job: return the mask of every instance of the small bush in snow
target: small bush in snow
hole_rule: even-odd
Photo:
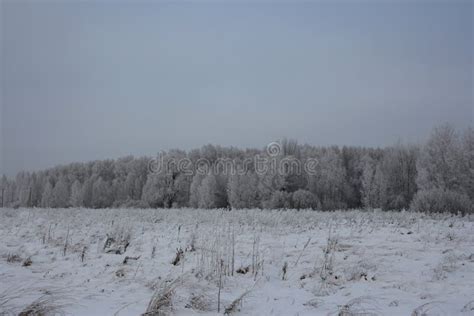
[[[315,209],[319,208],[320,204],[318,198],[312,193],[306,190],[299,189],[292,194],[293,207],[296,209]]]
[[[411,209],[418,212],[433,213],[439,213],[446,212],[466,214],[472,213],[473,209],[472,203],[467,195],[458,193],[453,191],[438,189],[432,189],[430,190],[417,192],[411,204]]]
[[[271,199],[268,203],[268,207],[274,209],[286,209],[291,208],[291,196],[289,193],[282,191],[275,191],[272,195]]]

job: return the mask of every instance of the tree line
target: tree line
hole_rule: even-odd
[[[400,143],[385,148],[341,147],[336,146],[320,147],[299,144],[293,140],[282,140],[277,154],[264,149],[242,149],[209,145],[188,152],[181,150],[171,150],[161,154],[160,159],[169,167],[160,173],[150,170],[151,157],[136,158],[129,156],[114,160],[103,160],[84,163],[74,163],[36,172],[19,172],[13,180],[3,176],[0,181],[1,207],[40,207],[59,208],[76,207],[99,208],[117,207],[138,208],[163,208],[182,207],[205,208],[251,208],[274,209],[287,208],[329,210],[359,208],[380,208],[384,210],[396,210],[409,209],[425,212],[450,212],[466,214],[474,211],[474,132],[472,128],[459,132],[447,124],[435,128],[427,142],[422,145],[407,145]],[[281,162],[289,157],[303,163],[317,160],[310,171],[291,164],[277,170],[268,167],[264,173],[258,171],[255,165],[245,163],[257,155],[268,158],[265,163]],[[246,164],[245,172],[229,172],[223,168],[210,168],[207,173],[199,172],[199,163],[204,160],[215,167],[222,158],[232,162],[232,169]],[[182,171],[175,162],[184,160],[189,162],[188,169]]]

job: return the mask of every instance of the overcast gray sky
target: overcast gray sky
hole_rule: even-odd
[[[425,139],[435,124],[449,122],[460,129],[473,123],[473,1],[373,1],[290,3],[272,4],[268,2],[224,3],[215,2],[168,4],[159,1],[146,3],[101,1],[1,1],[1,171],[11,175],[22,169],[35,170],[61,163],[134,155],[153,154],[162,149],[177,148],[190,149],[209,143],[247,147],[262,147],[269,142],[285,136],[298,139],[300,143],[376,146],[390,145],[398,140],[417,142]]]

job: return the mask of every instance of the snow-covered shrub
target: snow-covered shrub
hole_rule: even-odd
[[[122,254],[126,251],[130,243],[132,232],[131,227],[122,225],[116,225],[107,233],[105,242],[104,243],[103,250],[105,253]]]
[[[13,263],[22,262],[23,260],[20,255],[12,253],[8,253],[10,254],[7,254],[7,259],[6,259],[8,263]]]
[[[459,257],[450,251],[449,253],[444,256],[439,264],[434,268],[433,273],[434,271],[433,279],[437,281],[442,280],[446,278],[448,273],[454,272],[456,270],[458,261],[459,261]]]
[[[366,281],[372,278],[374,278],[373,273],[376,269],[376,267],[374,264],[370,264],[369,262],[365,260],[361,260],[354,265],[352,265],[344,269],[346,280],[351,281],[355,281],[364,280]],[[372,276],[368,275],[372,273]]]
[[[292,194],[292,198],[293,206],[296,209],[315,209],[319,208],[320,204],[318,198],[312,193],[306,190],[299,189]]]
[[[258,205],[258,180],[257,176],[253,173],[249,174],[241,175],[233,175],[229,178],[228,189],[228,195],[229,203],[233,209],[253,208]]]
[[[291,208],[291,196],[289,193],[282,191],[275,191],[272,195],[271,200],[267,203],[266,207],[273,209],[284,209]]]
[[[146,201],[140,200],[127,200],[123,201],[116,201],[119,203],[114,204],[114,207],[117,207],[129,209],[145,209],[150,207],[150,206]]]
[[[432,189],[430,190],[426,190],[418,191],[411,204],[411,208],[413,211],[429,213],[439,213],[443,212],[460,213],[464,215],[473,212],[473,206],[468,196],[467,195],[448,190],[436,189]]]

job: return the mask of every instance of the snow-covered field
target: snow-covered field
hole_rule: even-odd
[[[0,314],[16,315],[36,300],[36,308],[50,308],[52,313],[72,315],[140,315],[145,313],[153,296],[158,299],[147,315],[213,315],[218,313],[220,284],[220,313],[250,315],[384,315],[474,315],[474,217],[459,217],[448,215],[428,215],[412,213],[346,211],[336,212],[244,210],[240,211],[183,209],[171,210],[2,209],[0,213]],[[177,249],[183,250],[177,261]]]

